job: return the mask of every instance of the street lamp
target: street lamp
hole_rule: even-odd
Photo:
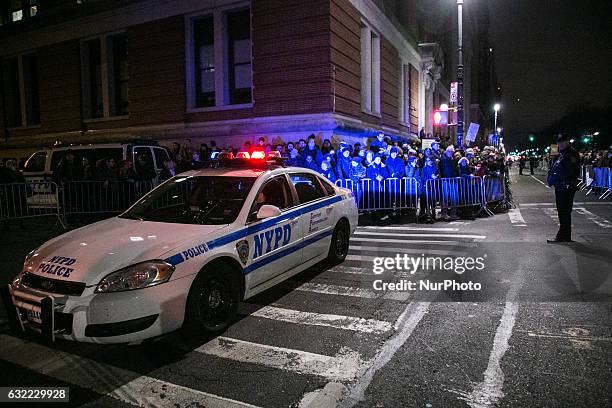
[[[457,75],[457,146],[461,149],[463,145],[463,79],[464,71],[463,60],[463,51],[462,46],[463,40],[462,36],[463,32],[462,27],[462,16],[463,0],[457,0],[458,16],[458,52]]]
[[[498,129],[497,126],[497,120],[498,112],[500,109],[500,104],[498,103],[496,103],[493,108],[494,109],[495,117],[495,121],[494,128]],[[500,130],[497,130],[498,134]]]

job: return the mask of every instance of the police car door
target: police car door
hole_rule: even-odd
[[[251,207],[247,221],[249,232],[249,246],[251,247],[249,263],[245,268],[248,273],[252,273],[251,279],[251,287],[261,284],[299,265],[301,258],[300,242],[302,237],[298,213],[292,210],[295,205],[293,194],[285,175],[280,175],[272,178],[264,183],[257,193],[255,200]],[[263,204],[274,205],[282,211],[280,216],[258,220],[256,214]]]
[[[316,175],[305,173],[295,173],[290,175],[291,182],[295,188],[300,204],[301,222],[303,239],[302,262],[303,263],[323,254],[327,255],[330,243],[332,230],[334,225],[333,214],[333,203],[330,201],[326,191]]]

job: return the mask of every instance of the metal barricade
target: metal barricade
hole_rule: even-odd
[[[606,191],[600,196],[600,199],[602,199],[606,198],[612,194],[612,170],[611,168],[607,168],[608,172],[608,176],[607,187]]]
[[[480,207],[487,212],[486,206],[485,191],[482,178],[473,176],[468,177],[440,178],[427,180],[425,187],[426,205],[428,209],[434,209],[439,205],[441,209],[446,209],[462,207]]]
[[[150,181],[70,181],[62,184],[59,194],[62,205],[63,215],[67,216],[71,214],[92,214],[119,213],[124,211],[128,208],[137,200],[154,188],[154,183]]]
[[[60,210],[60,201],[58,197],[58,189],[56,183],[49,181],[31,182],[0,184],[0,220],[4,221],[14,219],[20,219],[47,216],[56,216],[60,222],[64,226]]]
[[[420,185],[416,178],[390,178],[379,181],[370,179],[362,179],[357,182],[349,179],[338,179],[335,184],[340,187],[349,189],[353,192],[358,208],[361,212],[385,210],[394,210],[417,209],[420,190]]]
[[[485,201],[486,212],[492,214],[491,208],[494,210],[500,206],[504,205],[507,203],[506,199],[505,182],[504,176],[500,175],[487,175],[483,177],[483,193]]]
[[[600,198],[603,198],[608,195],[609,184],[609,180],[610,168],[600,167],[592,167],[593,175],[593,180],[589,187],[590,188],[586,195],[588,195],[596,189],[601,193]]]

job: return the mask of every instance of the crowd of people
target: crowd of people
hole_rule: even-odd
[[[594,167],[612,167],[612,150],[596,150],[595,149],[588,151],[579,153],[582,165],[591,165]]]

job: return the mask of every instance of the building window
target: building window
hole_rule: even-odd
[[[4,85],[7,122],[7,127],[18,127],[31,126],[40,124],[40,110],[39,93],[38,70],[37,58],[35,54],[27,54],[16,57],[5,59],[2,64]]]
[[[4,5],[0,13],[0,25],[2,25],[6,22],[14,22],[12,23],[23,21],[28,18],[36,16],[38,12],[38,0],[10,0],[7,2],[1,2],[4,4],[8,4],[8,6]],[[4,13],[8,10],[8,14],[5,19]]]
[[[400,121],[409,125],[410,121],[410,110],[411,106],[410,101],[410,96],[411,91],[410,86],[410,66],[404,64],[400,62],[400,89],[399,96],[400,94],[399,107],[399,117]]]
[[[361,29],[361,75],[362,97],[362,110],[367,113],[380,114],[380,36],[376,33],[367,25],[363,23]]]
[[[127,42],[125,34],[117,34],[107,35],[82,42],[81,47],[83,111],[84,117],[90,119],[128,115],[129,111],[128,86],[129,81],[127,47]]]
[[[194,53],[196,93],[196,106],[201,107],[208,107],[215,106],[215,72],[214,49],[214,18],[211,16],[194,21]]]
[[[232,11],[218,10],[209,15],[192,17],[188,20],[187,43],[187,95],[189,108],[209,108],[248,104],[252,103],[252,81],[250,9],[230,10]]]
[[[239,104],[251,102],[251,91],[252,83],[251,60],[250,11],[245,10],[229,14],[227,18],[228,36],[228,55],[229,77],[229,88],[230,104]]]

